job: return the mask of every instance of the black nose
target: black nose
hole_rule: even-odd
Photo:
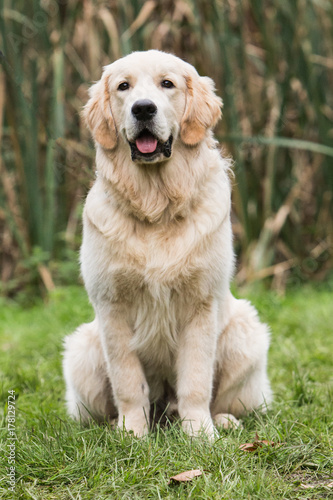
[[[153,118],[157,111],[157,107],[151,100],[147,99],[142,99],[144,100],[139,100],[134,103],[132,107],[132,113],[138,121],[147,121]]]

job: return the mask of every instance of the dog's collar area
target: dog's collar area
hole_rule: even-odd
[[[158,140],[148,129],[144,129],[137,137],[134,142],[129,142],[131,150],[131,157],[132,161],[140,161],[151,162],[155,160],[158,156],[162,154],[166,158],[170,158],[172,151],[173,136],[171,134],[167,141],[163,143]]]

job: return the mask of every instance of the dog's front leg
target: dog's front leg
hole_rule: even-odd
[[[127,320],[128,314],[124,307],[116,304],[108,304],[97,311],[98,316],[101,326],[102,344],[106,360],[108,374],[110,379],[113,393],[113,398],[118,410],[118,424],[121,428],[125,425],[126,430],[133,431],[136,436],[142,436],[147,434],[149,426],[149,389],[141,363],[136,353],[131,349],[130,342],[133,335]]]
[[[190,435],[197,435],[202,431],[206,433],[210,438],[214,437],[215,432],[209,408],[212,394],[213,376],[214,363],[216,351],[217,337],[217,321],[216,304],[212,302],[200,304],[192,314],[192,318],[188,323],[181,335],[177,361],[177,387],[178,409],[179,414],[182,420],[183,429]]]

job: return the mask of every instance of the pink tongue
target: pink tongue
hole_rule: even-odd
[[[157,144],[157,139],[155,138],[151,135],[145,135],[147,136],[143,136],[136,139],[136,145],[138,149],[141,153],[152,153],[156,150]]]

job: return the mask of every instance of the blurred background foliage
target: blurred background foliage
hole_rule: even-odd
[[[92,82],[99,79],[103,66],[134,50],[159,49],[172,52],[194,65],[200,74],[212,77],[224,102],[223,119],[215,131],[225,153],[234,157],[233,221],[238,262],[236,280],[241,283],[262,279],[282,292],[287,285],[328,278],[332,268],[333,118],[333,3],[329,0],[150,0],[82,0],[0,0],[1,69],[0,74],[0,266],[2,294],[13,295],[23,291],[27,297],[54,287],[54,283],[74,282],[78,277],[77,251],[80,243],[82,203],[94,177],[94,149],[88,133],[80,121],[80,112],[87,99],[87,90]]]

